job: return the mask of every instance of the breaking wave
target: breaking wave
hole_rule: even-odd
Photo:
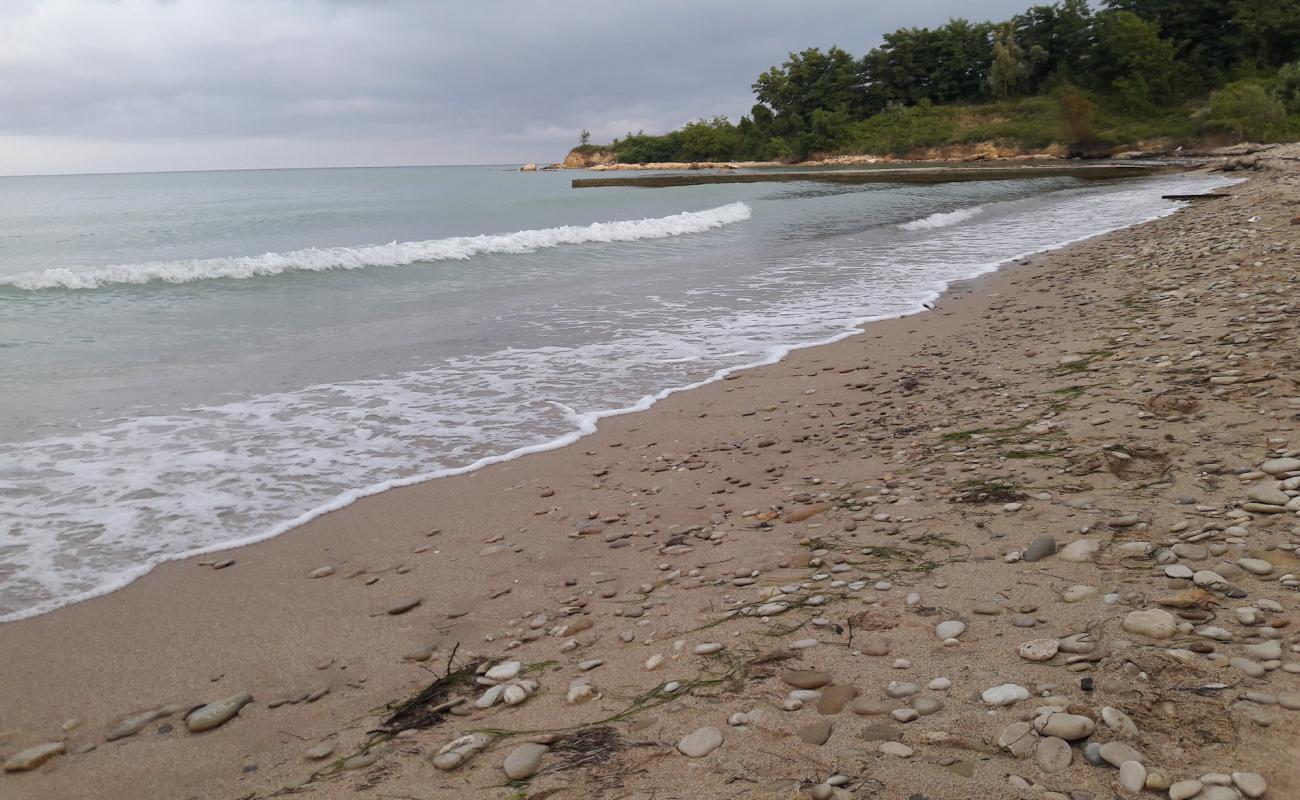
[[[713,208],[655,218],[592,223],[586,226],[564,226],[534,230],[355,247],[310,248],[282,253],[271,252],[255,256],[164,261],[80,269],[57,268],[30,272],[0,278],[0,284],[24,290],[67,289],[84,290],[113,285],[147,284],[151,282],[180,283],[218,279],[245,279],[300,271],[313,272],[403,266],[418,263],[468,259],[479,254],[525,254],[548,248],[589,243],[609,243],[673,237],[707,231],[751,219],[752,209],[741,201]]]
[[[984,210],[982,206],[975,206],[944,213],[935,213],[923,218],[899,224],[898,228],[908,231],[914,231],[940,228],[958,224],[973,218]]]

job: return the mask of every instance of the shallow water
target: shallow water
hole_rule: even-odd
[[[1214,176],[1167,176],[1100,184],[1062,178],[931,186],[746,184],[657,189],[569,190],[570,173],[523,174],[491,166],[0,178],[0,504],[0,620],[29,616],[124,584],[165,559],[263,538],[370,492],[572,440],[608,412],[644,407],[667,390],[708,380],[739,366],[775,360],[790,349],[847,335],[866,319],[912,313],[952,281],[973,277],[1009,259],[1174,211],[1160,194],[1198,192],[1227,182]]]

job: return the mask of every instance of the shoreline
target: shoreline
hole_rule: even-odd
[[[825,533],[816,517],[830,513],[847,533],[880,525],[825,508],[804,519],[750,527],[767,510],[746,516],[741,509],[816,507],[799,498],[844,478],[849,465],[883,485],[900,479],[878,477],[910,465],[911,445],[895,449],[936,426],[877,439],[875,426],[859,429],[869,455],[847,461],[825,428],[850,399],[891,418],[934,405],[929,373],[947,358],[923,353],[965,349],[973,362],[953,375],[958,380],[993,386],[1017,379],[1018,364],[992,359],[981,349],[1001,333],[989,322],[1030,301],[1024,290],[1036,281],[1065,279],[1053,267],[1087,276],[1101,269],[1098,254],[1131,246],[1134,238],[1159,251],[1157,236],[1223,218],[1266,189],[1264,177],[1233,188],[1245,196],[1069,245],[950,286],[933,311],[869,323],[866,332],[792,351],[782,361],[741,369],[692,391],[673,392],[644,412],[609,417],[573,445],[370,496],[261,543],[229,551],[234,563],[205,569],[196,558],[164,564],[128,587],[42,616],[0,625],[0,647],[13,667],[0,682],[10,712],[0,733],[3,757],[57,735],[68,737],[68,752],[32,772],[0,777],[14,797],[82,796],[94,786],[98,797],[259,797],[300,782],[333,758],[351,754],[374,726],[376,705],[413,694],[459,645],[458,661],[473,652],[502,658],[516,649],[527,663],[557,662],[537,674],[548,692],[487,722],[496,712],[455,719],[389,743],[374,764],[313,783],[306,790],[318,797],[346,796],[368,774],[391,790],[430,797],[430,787],[461,794],[501,782],[499,754],[479,757],[473,767],[441,774],[427,760],[452,735],[470,727],[554,729],[557,719],[583,724],[666,679],[639,666],[656,649],[672,653],[673,638],[700,640],[695,623],[713,621],[730,596],[751,596],[749,575],[806,574],[806,549],[786,537],[760,548],[750,541],[795,528],[815,538]],[[755,703],[704,691],[681,698],[680,709],[646,728],[621,727],[624,736],[658,742],[643,774],[626,778],[636,790],[660,781],[684,757],[669,750],[696,723],[725,727],[731,709]],[[185,734],[177,712],[150,724],[147,731],[107,744],[103,734],[125,716],[172,702],[183,708],[247,690],[255,700],[233,721],[211,733]],[[1012,588],[1011,568],[992,552],[970,567],[970,575],[897,576],[957,607],[957,589],[974,590],[980,582]],[[913,662],[987,657],[987,664],[1006,672],[1016,663],[967,643],[931,653],[924,624],[900,623],[894,652],[911,649]],[[1068,299],[1038,290],[1017,320],[1064,340]],[[988,522],[1017,546],[1059,510],[1053,502],[994,516]],[[935,786],[951,771],[911,778],[898,771],[922,761],[883,762],[879,771],[890,798],[905,786]],[[775,745],[800,765],[788,777],[826,779],[813,744]],[[543,632],[566,616],[598,622],[579,638],[576,652]],[[564,686],[586,673],[600,690],[588,704],[566,704]],[[804,662],[842,672],[844,655],[827,643],[809,650]],[[718,564],[748,560],[754,569],[688,587],[693,571],[713,579]],[[716,768],[696,777],[718,791],[727,762],[714,755],[689,764]],[[982,773],[962,780],[969,791],[1005,791],[1005,777]],[[656,647],[613,638],[618,626],[653,628]],[[318,740],[336,742],[337,752],[314,766],[301,752]],[[675,650],[671,677],[687,677],[703,659]],[[1268,741],[1233,750],[1261,769],[1270,756]],[[880,589],[876,602],[854,597],[859,608],[899,607],[897,589]],[[873,662],[862,686],[909,671]],[[727,729],[723,753],[744,766],[737,750],[744,726]],[[588,788],[599,784],[600,768],[558,776]],[[771,734],[787,726],[778,707],[753,729]],[[1082,605],[1064,607],[1054,628],[1069,629]],[[1297,716],[1281,716],[1273,728],[1273,748]],[[574,670],[578,660],[598,651],[605,666]],[[1281,798],[1297,776],[1269,776]],[[1014,406],[985,414],[993,425],[1016,415]],[[844,383],[871,364],[864,389]],[[1115,275],[1099,276],[1089,289],[1108,291]],[[438,645],[426,662],[402,657]],[[965,538],[964,517],[942,518]],[[1070,777],[1082,786],[1095,779],[1071,767]],[[828,747],[851,747],[848,729]],[[899,494],[871,495],[883,509]],[[1054,570],[1091,568],[1092,564],[1053,564]],[[770,701],[773,679],[755,685]],[[909,750],[927,748],[909,729]],[[328,691],[311,703],[291,698]],[[976,677],[952,675],[975,689]],[[394,614],[411,597],[421,604]],[[607,599],[605,583],[622,590]]]
[[[602,420],[646,411],[672,395],[701,388],[725,379],[735,373],[777,364],[796,351],[830,345],[866,333],[865,327],[879,322],[902,319],[926,313],[926,304],[938,302],[954,287],[995,274],[1024,259],[1063,249],[1075,244],[1135,227],[1178,213],[1182,208],[1172,207],[1162,213],[1120,226],[1039,249],[1013,255],[997,262],[979,265],[980,272],[929,291],[914,310],[896,315],[870,315],[856,318],[841,332],[826,339],[780,346],[759,360],[717,370],[710,376],[682,386],[668,387],[641,397],[632,405],[573,415],[575,429],[549,440],[517,448],[508,452],[486,456],[466,465],[447,468],[352,489],[290,519],[274,525],[265,531],[228,542],[206,546],[176,554],[149,565],[141,571],[112,582],[107,588],[97,589],[51,604],[45,604],[0,616],[0,625],[40,617],[58,610],[109,595],[145,578],[156,569],[168,563],[190,561],[206,556],[235,551],[287,534],[323,516],[343,509],[363,499],[437,480],[463,475],[526,456],[573,446],[597,431],[597,425]],[[1189,167],[1178,171],[1186,173],[1205,171]]]

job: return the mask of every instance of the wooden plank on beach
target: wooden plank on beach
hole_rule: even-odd
[[[1225,193],[1204,193],[1202,194],[1174,194],[1162,195],[1162,199],[1180,201],[1192,201],[1206,199],[1216,199],[1229,197],[1232,195]]]
[[[882,183],[929,184],[954,182],[1008,180],[1029,178],[1068,177],[1089,180],[1103,180],[1144,176],[1177,169],[1166,165],[1133,165],[1106,164],[1102,165],[1029,165],[986,167],[918,167],[851,170],[814,170],[787,172],[764,171],[742,172],[677,172],[669,174],[631,175],[573,179],[572,188],[587,188],[615,186],[655,188],[728,183],[792,182],[807,181],[852,184]]]

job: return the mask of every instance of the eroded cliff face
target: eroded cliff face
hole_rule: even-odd
[[[562,163],[563,168],[580,169],[614,163],[616,156],[612,150],[606,150],[580,147],[573,150],[567,155]]]

